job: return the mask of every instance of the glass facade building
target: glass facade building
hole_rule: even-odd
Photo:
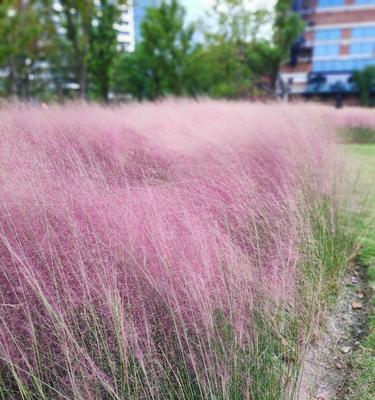
[[[148,7],[156,7],[160,5],[161,0],[127,0],[129,1],[121,6],[122,10],[122,14],[119,22],[115,26],[118,32],[118,46],[119,50],[128,51],[134,51],[136,44],[142,39],[141,30],[141,26],[143,21],[146,16]]]
[[[306,21],[306,28],[297,45],[292,47],[291,62],[282,70],[281,78],[290,85],[292,93],[306,93],[315,92],[334,93],[338,90],[352,92],[356,90],[353,84],[353,73],[375,64],[375,0],[295,0],[293,9]]]

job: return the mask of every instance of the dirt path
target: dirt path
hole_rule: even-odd
[[[366,335],[368,318],[370,293],[367,277],[367,269],[358,261],[348,273],[345,278],[344,285],[338,298],[336,306],[329,317],[325,330],[315,345],[309,345],[305,357],[298,400],[309,400],[313,399],[320,400],[341,400],[345,398],[346,387],[351,370],[351,361],[352,355],[358,347],[362,338]]]

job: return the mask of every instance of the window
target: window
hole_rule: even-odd
[[[350,54],[371,54],[375,53],[375,42],[371,43],[372,42],[368,43],[355,43],[351,44],[350,49]]]
[[[365,68],[366,64],[366,61],[364,60],[354,60],[354,68],[355,70],[359,70]]]
[[[314,65],[313,71],[323,72],[328,71],[332,68],[330,68],[330,63],[328,62],[319,62]]]
[[[338,60],[320,61],[313,63],[313,72],[328,72],[347,71],[360,70],[370,65],[375,65],[375,59],[356,59],[352,60],[345,59],[347,60]]]
[[[356,0],[355,4],[358,5],[371,5],[375,4],[375,0]]]
[[[340,39],[341,35],[341,29],[324,29],[320,30],[317,30],[315,34],[315,40],[320,41],[331,40],[335,40]]]
[[[326,56],[334,56],[339,54],[339,45],[316,45],[314,49],[314,55],[315,57]]]
[[[348,60],[347,59],[346,64],[348,70],[353,70],[357,69],[356,61],[358,60]]]
[[[344,62],[343,64],[342,60],[335,60],[332,64],[332,68],[335,72],[336,71],[351,69],[349,68],[351,67]]]
[[[375,39],[375,26],[369,26],[367,27],[360,27],[352,28],[352,37],[355,38],[367,38],[374,37]]]
[[[335,7],[342,6],[345,4],[345,0],[319,0],[319,7],[324,8]]]

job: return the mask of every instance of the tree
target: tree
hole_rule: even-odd
[[[363,71],[356,71],[353,75],[354,81],[359,93],[359,97],[360,101],[363,106],[375,106],[375,65],[366,67]]]
[[[86,96],[87,92],[87,78],[88,66],[89,48],[90,34],[94,16],[95,14],[95,4],[94,0],[60,0],[59,2],[61,9],[62,20],[60,22],[64,30],[67,39],[72,47],[73,61],[73,68],[75,81],[78,85],[78,89],[80,96]]]
[[[194,33],[194,25],[185,25],[185,10],[177,0],[163,1],[159,8],[149,8],[141,27],[142,40],[133,55],[125,54],[117,64],[114,73],[117,89],[129,92],[136,98],[143,98],[154,99],[168,95],[182,95],[187,93],[189,86],[188,82],[189,76],[189,58],[193,52],[192,38]],[[119,84],[125,85],[122,89]],[[121,79],[115,78],[122,75]]]
[[[118,8],[116,2],[109,0],[99,0],[98,3],[95,16],[95,22],[92,26],[90,31],[89,66],[89,71],[93,77],[93,83],[94,93],[107,102],[110,86],[110,75],[117,52],[116,48],[117,40],[117,32],[115,29],[115,24],[118,20],[120,13]]]
[[[138,100],[141,100],[147,98],[152,98],[154,92],[153,87],[153,81],[147,77],[147,59],[143,50],[140,46],[137,46],[134,52],[128,53],[124,53],[115,60],[111,81],[113,90],[117,94],[122,94],[124,93],[129,94]]]
[[[236,0],[216,0],[215,4],[209,15],[208,21],[214,21],[210,30],[206,31],[205,36],[208,42],[206,58],[211,59],[212,68],[217,71],[211,75],[212,86],[209,91],[210,95],[230,97],[242,97],[266,91],[270,94],[274,94],[281,64],[288,58],[291,46],[303,29],[303,25],[298,15],[291,12],[292,0],[278,0],[273,12],[262,9],[255,10],[250,1]]]
[[[51,37],[54,31],[49,12],[51,8],[51,1],[45,0],[31,0],[27,1],[13,0],[3,0],[0,5],[0,66],[6,73],[2,90],[5,95],[15,95],[23,97],[28,97],[34,94],[44,86],[48,84],[47,79],[44,79],[47,71],[42,65],[47,58],[51,45]]]
[[[110,80],[110,72],[116,55],[117,33],[115,25],[118,21],[121,14],[120,6],[126,4],[126,0],[59,0],[57,10],[57,15],[59,18],[57,24],[61,26],[61,35],[65,40],[60,40],[61,51],[61,55],[68,53],[68,57],[70,61],[74,83],[78,84],[78,92],[81,97],[86,97],[89,93],[89,89],[93,89],[95,97],[100,97],[107,101],[109,92]]]
[[[265,23],[265,18],[268,13],[264,10],[252,10],[250,1],[239,0],[216,0],[211,10],[209,11],[206,19],[211,22],[211,27],[205,29],[205,37],[209,42],[244,43],[249,42],[259,34],[261,24]]]
[[[87,97],[91,88],[95,96],[107,100],[110,86],[110,72],[116,55],[117,33],[115,25],[119,20],[121,13],[120,7],[126,4],[126,0],[60,0],[55,3],[57,23],[60,29],[58,44],[61,59],[66,66],[59,66],[59,58],[54,59],[57,72],[69,67],[71,74],[65,72],[64,77],[71,75],[71,83],[76,83],[80,97]]]
[[[208,14],[206,21],[213,21],[210,27],[204,27],[204,35],[207,44],[200,52],[198,64],[201,66],[199,75],[206,76],[206,87],[208,82],[207,94],[216,97],[246,97],[254,94],[256,90],[254,86],[254,74],[248,62],[248,48],[250,44],[259,33],[261,25],[263,25],[267,14],[264,10],[253,11],[248,7],[248,3],[241,0],[217,0],[212,9]]]
[[[5,0],[0,2],[0,69],[8,73],[3,80],[2,91],[6,94],[26,97],[35,96],[44,98],[51,93],[62,97],[71,94],[71,89],[76,88],[81,96],[87,96],[91,87],[96,97],[108,99],[110,72],[116,54],[117,35],[115,24],[120,16],[120,5],[126,4],[124,0]]]
[[[304,23],[301,19],[298,14],[291,12],[292,0],[278,0],[276,4],[274,13],[269,16],[273,19],[273,35],[271,40],[265,39],[256,40],[248,47],[248,59],[254,72],[259,76],[268,75],[271,90],[275,92],[281,66],[289,58],[292,45],[300,35],[304,28]]]
[[[215,97],[246,97],[258,92],[265,79],[269,81],[269,91],[274,91],[281,65],[288,57],[291,45],[301,30],[303,25],[298,16],[290,12],[291,0],[278,0],[274,14],[264,10],[255,11],[248,7],[249,2],[241,0],[217,0],[207,20],[215,23],[204,33],[205,43],[198,43],[193,38],[196,32],[196,25],[185,23],[185,11],[178,0],[163,0],[158,8],[149,8],[141,28],[142,40],[133,53],[118,54],[117,49],[117,34],[115,25],[121,14],[120,6],[127,0],[3,0],[0,5],[0,68],[8,72],[4,80],[3,92],[23,96],[44,96],[49,92],[54,92],[61,97],[71,93],[71,88],[76,88],[81,97],[90,95],[107,100],[111,85],[115,92],[127,92],[139,99],[154,99],[168,95],[207,95]],[[267,26],[272,35],[264,35]]]
[[[222,41],[224,42],[212,43],[201,47],[194,52],[191,58],[191,64],[190,71],[192,71],[190,80],[195,86],[194,94],[203,94],[219,98],[223,97],[230,98],[246,97],[254,94],[253,75],[251,70],[245,61],[242,46],[234,45],[233,43]]]

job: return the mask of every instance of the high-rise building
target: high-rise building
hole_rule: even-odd
[[[133,0],[129,0],[127,4],[120,6],[121,12],[120,21],[115,25],[116,31],[117,29],[118,50],[123,51],[134,51],[136,42],[135,25],[134,9]]]
[[[289,64],[283,67],[281,74],[282,81],[288,86],[291,94],[316,94],[327,95],[340,92],[345,93],[351,93],[355,91],[355,87],[353,83],[353,71],[364,69],[367,65],[375,65],[375,0],[294,0],[294,11],[298,13],[306,23],[306,28],[303,34],[291,49],[291,55]]]
[[[141,25],[147,13],[147,9],[150,7],[156,7],[160,4],[160,0],[129,0],[127,4],[120,7],[122,12],[120,20],[115,26],[118,32],[118,44],[119,50],[129,51],[133,51],[136,44],[142,39],[141,30]]]

